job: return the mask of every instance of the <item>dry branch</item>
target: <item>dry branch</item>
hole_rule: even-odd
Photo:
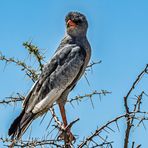
[[[80,95],[73,97],[75,98],[69,98],[71,99],[67,100],[67,103],[71,103],[71,104],[76,101],[80,101],[80,103],[83,99],[87,98],[91,98],[96,95],[99,95],[99,99],[102,95],[104,96],[108,94],[111,94],[111,92],[106,90],[102,90],[100,91],[94,90],[94,91],[88,94]],[[0,101],[0,104],[9,104],[19,102],[24,100],[25,96],[23,96],[18,93],[18,95],[17,93],[18,97],[14,96],[16,97],[10,96],[11,97],[6,97],[6,99]]]
[[[70,99],[66,101],[70,103],[71,103],[75,101],[80,101],[80,102],[85,98],[89,98],[89,99],[96,95],[99,95],[99,99],[102,95],[104,96],[108,94],[111,94],[111,92],[106,90],[103,90],[99,91],[95,90],[92,92],[87,94],[75,96],[74,98],[70,98]]]
[[[62,148],[62,147],[60,144],[59,145],[57,140],[49,140],[45,139],[43,140],[34,139],[30,140],[25,140],[27,141],[23,140],[19,140],[19,141],[17,144],[16,142],[14,146],[21,147],[33,147],[40,146],[41,147],[46,145],[50,146],[54,146],[58,148]],[[10,143],[13,141],[7,138],[0,138],[0,141],[4,142],[2,143],[6,143],[10,142]],[[10,147],[8,145],[5,146]]]
[[[105,124],[101,127],[97,129],[96,130],[96,131],[92,133],[93,134],[89,136],[80,144],[79,144],[78,148],[82,148],[87,145],[87,143],[93,140],[93,138],[99,135],[101,131],[102,131],[106,128],[108,128],[108,126],[112,123],[116,122],[120,119],[126,116],[126,114],[122,115],[121,115],[117,117]]]
[[[36,46],[31,43],[33,42],[24,42],[23,45],[28,51],[30,55],[31,53],[34,57],[35,55],[36,60],[37,59],[40,69],[41,72],[43,68],[42,60],[44,59],[43,54],[40,53],[40,49]]]
[[[35,70],[30,66],[29,66],[24,62],[20,60],[17,60],[13,58],[8,58],[3,55],[2,54],[0,51],[0,60],[6,62],[6,64],[11,63],[13,63],[17,65],[18,66],[20,66],[22,71],[25,71],[26,75],[30,77],[28,78],[32,78],[30,79],[33,80],[34,83],[35,81],[38,77],[37,71]]]
[[[146,73],[147,75],[148,69],[148,63],[142,72],[138,75],[136,79],[129,90],[127,94],[124,98],[124,105],[127,116],[126,117],[126,122],[127,120],[126,127],[127,125],[125,133],[124,145],[124,148],[128,148],[129,141],[129,137],[131,129],[133,125],[134,116],[132,119],[129,113],[130,112],[128,103],[128,99],[130,95],[137,85],[138,83],[142,78]],[[134,108],[134,112],[137,108],[137,105],[140,110],[141,98],[141,97],[143,94],[142,92],[141,94],[138,98]],[[140,100],[139,98],[140,96]]]
[[[141,104],[143,95],[145,94],[144,91],[138,96],[136,102],[135,102],[133,110],[129,109],[128,99],[132,92],[134,90],[138,83],[142,78],[145,74],[148,74],[148,64],[147,64],[143,71],[140,73],[132,85],[124,99],[125,114],[116,117],[103,125],[99,128],[98,128],[81,142],[81,143],[78,144],[78,148],[81,148],[85,146],[89,147],[90,143],[93,143],[93,148],[96,147],[103,147],[104,145],[113,147],[112,146],[113,141],[109,142],[106,136],[106,138],[102,137],[101,134],[102,132],[106,132],[109,134],[108,130],[115,131],[109,126],[114,123],[115,123],[119,131],[118,120],[125,118],[126,120],[127,127],[126,127],[124,143],[124,148],[128,148],[129,138],[130,132],[135,120],[139,121],[137,125],[138,127],[141,123],[142,124],[144,125],[143,121],[148,120],[148,116],[147,118],[148,113],[145,111],[141,111]],[[48,145],[58,147],[63,147],[62,143],[58,139],[50,140],[46,139],[41,140],[35,139],[23,141],[19,141],[19,142],[15,144],[15,146],[22,147],[32,147]],[[21,70],[26,72],[25,73],[35,82],[38,78],[38,72],[30,66],[28,66],[25,62],[11,58],[6,58],[1,52],[0,54],[0,60],[6,62],[6,64],[9,63],[13,63],[21,67]],[[34,45],[30,42],[26,42],[22,45],[24,45],[27,50],[28,50],[29,54],[34,56],[38,62],[38,66],[40,67],[40,71],[42,71],[43,67],[42,63],[44,58],[37,46]],[[50,111],[55,122],[55,126],[62,134],[63,132],[66,137],[67,135],[67,130],[73,126],[78,120],[79,119],[77,119],[73,121],[65,128],[56,115],[54,109],[50,107]],[[83,95],[79,95],[74,98],[71,99],[67,102],[71,103],[75,101],[80,101],[85,98],[89,98],[90,100],[93,96],[97,95],[101,96],[102,95],[110,94],[111,92],[105,90],[97,91],[96,90],[91,93],[90,93]],[[8,97],[7,99],[0,101],[0,104],[8,104],[18,102],[24,100],[24,96],[19,96],[17,97]],[[94,62],[90,63],[87,67],[87,69],[92,68],[94,65],[102,63],[99,60],[98,62]],[[8,143],[13,142],[7,138],[5,139],[0,137],[0,141],[4,143]],[[100,144],[93,139],[98,136],[98,137],[104,141]],[[134,147],[135,143],[134,141],[131,146]],[[137,148],[142,146],[138,145]],[[141,115],[137,116],[139,114]],[[143,115],[142,117],[141,114]]]
[[[99,64],[102,62],[101,60],[99,61],[93,61],[86,67],[88,68],[92,68],[94,65]]]

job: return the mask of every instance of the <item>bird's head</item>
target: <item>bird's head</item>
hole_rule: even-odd
[[[69,12],[66,17],[65,20],[66,21],[66,25],[67,33],[71,36],[75,37],[80,36],[78,37],[82,36],[85,36],[87,31],[88,25],[88,23],[85,16],[82,14],[78,12]]]

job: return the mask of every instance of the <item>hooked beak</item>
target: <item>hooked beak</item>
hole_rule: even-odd
[[[77,24],[76,26],[76,22],[75,24],[72,20],[68,20],[67,23],[67,27],[74,28],[76,28]]]

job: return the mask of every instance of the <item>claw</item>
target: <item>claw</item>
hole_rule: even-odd
[[[69,136],[69,140],[70,142],[74,141],[75,144],[76,139],[74,135],[73,136],[72,132],[69,131],[68,136]]]
[[[75,144],[76,138],[75,137],[70,130],[64,130],[64,132],[63,130],[61,134],[60,132],[60,135],[58,137],[59,140],[63,140],[68,142],[71,143],[74,141]]]

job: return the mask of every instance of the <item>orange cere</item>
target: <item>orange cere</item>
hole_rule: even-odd
[[[75,24],[72,20],[68,20],[67,23],[68,26],[75,28],[76,26],[76,22]]]

